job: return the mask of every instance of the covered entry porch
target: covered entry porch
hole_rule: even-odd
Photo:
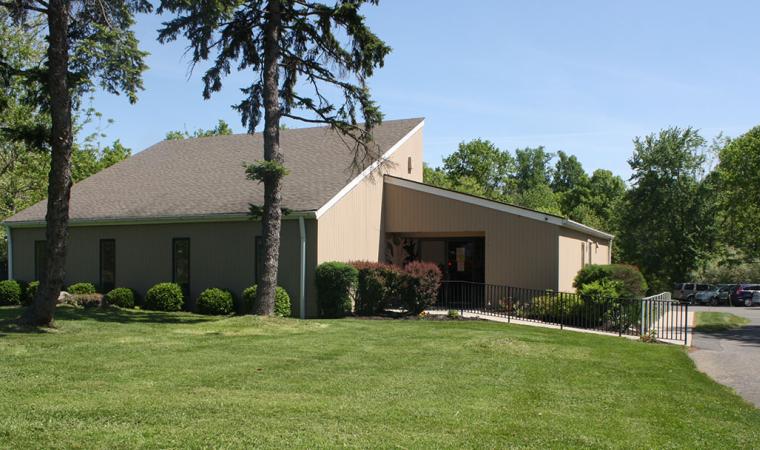
[[[481,283],[485,283],[485,235],[481,232],[469,233],[386,233],[385,262],[400,266],[412,261],[430,262],[436,264],[441,270],[444,281],[461,281]]]

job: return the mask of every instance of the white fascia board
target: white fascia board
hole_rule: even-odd
[[[398,186],[425,193],[507,213],[571,229],[608,240],[612,240],[613,236],[609,234],[570,220],[532,210],[522,208],[466,194],[456,192],[413,181],[390,176],[386,176],[384,181],[388,184]]]
[[[218,214],[206,215],[172,216],[139,218],[139,217],[84,219],[72,219],[69,223],[69,227],[99,226],[126,225],[178,224],[183,223],[205,223],[238,222],[251,221],[249,214],[240,213],[238,214]],[[10,228],[38,228],[46,226],[46,221],[20,221],[18,222],[7,222],[3,224]],[[294,220],[302,217],[305,219],[315,219],[315,211],[294,211],[283,217],[283,220]]]
[[[604,239],[611,241],[614,239],[614,235],[606,233],[583,224],[573,221],[569,219],[565,219],[564,227],[571,229],[587,234]]]
[[[389,158],[408,140],[425,125],[423,120],[395,144],[379,159],[366,168],[357,176],[346,185],[334,196],[320,208],[316,211],[315,218],[318,219],[350,192],[354,188],[366,178],[384,162]]]

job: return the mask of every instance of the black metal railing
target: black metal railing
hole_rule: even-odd
[[[552,324],[561,328],[568,327],[625,335],[638,336],[649,333],[658,339],[687,342],[687,331],[688,305],[682,305],[676,302],[651,299],[623,299],[586,296],[570,293],[461,281],[443,281],[439,291],[438,300],[430,309],[449,310],[453,309],[465,313],[505,318],[509,322],[514,320]]]

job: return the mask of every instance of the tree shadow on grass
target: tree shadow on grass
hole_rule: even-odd
[[[55,316],[55,321],[93,321],[127,324],[132,323],[153,324],[190,324],[213,321],[215,318],[186,313],[173,313],[153,311],[120,309],[115,307],[91,308],[58,307]],[[19,319],[23,313],[23,307],[0,308],[0,338],[10,333],[43,334],[50,331],[44,328],[27,326],[20,323]]]

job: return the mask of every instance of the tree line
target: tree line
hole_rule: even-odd
[[[589,175],[575,156],[562,151],[552,153],[541,147],[517,149],[513,152],[499,148],[488,140],[478,139],[461,143],[455,152],[445,157],[440,167],[424,167],[424,179],[426,183],[562,216],[613,234],[613,261],[638,266],[646,277],[652,291],[667,291],[672,283],[691,280],[728,283],[733,282],[760,281],[760,143],[760,126],[734,139],[720,135],[710,143],[694,128],[671,127],[633,140],[633,151],[628,163],[633,173],[627,181],[607,170],[598,169]]]

